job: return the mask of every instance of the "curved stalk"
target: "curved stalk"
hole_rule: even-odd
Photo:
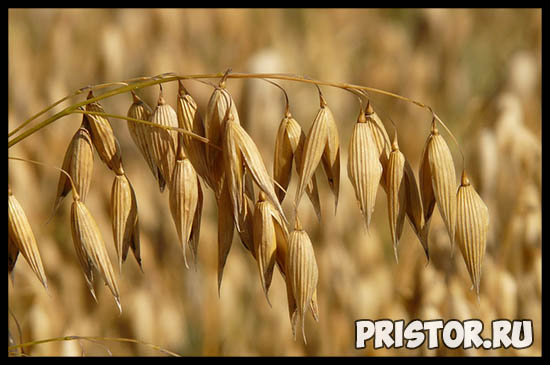
[[[275,79],[314,84],[318,86],[322,85],[345,89],[362,90],[388,96],[411,103],[428,110],[439,123],[452,135],[449,130],[439,117],[434,113],[431,107],[423,103],[401,95],[387,91],[371,87],[353,84],[312,79],[300,75],[280,73],[237,73],[229,72],[210,74],[178,75],[172,72],[168,72],[152,77],[139,77],[120,82],[109,83],[92,86],[87,86],[76,91],[72,94],[58,101],[42,111],[38,113],[13,130],[8,133],[8,138],[12,136],[34,120],[57,105],[73,96],[79,95],[84,91],[90,89],[95,90],[119,84],[125,84],[126,86],[120,87],[95,97],[72,105],[66,108],[49,118],[8,141],[8,148],[9,148],[62,117],[74,112],[78,108],[87,104],[134,90],[166,82],[189,79],[205,79],[218,78],[222,81],[229,79],[245,79],[249,78],[260,79]]]

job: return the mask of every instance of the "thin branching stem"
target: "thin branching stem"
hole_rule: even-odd
[[[286,91],[282,86],[275,82],[268,79],[261,79],[275,86],[280,89],[283,93],[285,98],[285,115],[289,115],[290,111],[290,107],[288,95]]]

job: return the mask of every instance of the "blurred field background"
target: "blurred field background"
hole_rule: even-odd
[[[216,73],[231,68],[236,72],[288,72],[322,80],[360,84],[394,92],[430,105],[455,134],[466,158],[466,164],[474,185],[490,209],[490,229],[478,303],[459,249],[451,259],[449,239],[437,210],[432,220],[429,264],[408,222],[399,245],[399,264],[395,262],[389,232],[386,196],[381,188],[369,234],[362,229],[361,218],[347,174],[347,145],[359,109],[355,95],[329,87],[321,88],[340,126],[342,172],[338,212],[334,216],[332,196],[322,174],[319,179],[323,220],[320,225],[309,202],[300,205],[300,218],[314,245],[319,271],[318,293],[320,320],[317,324],[309,315],[306,323],[307,347],[299,336],[293,341],[288,313],[284,280],[275,272],[268,305],[262,290],[255,262],[236,237],[226,264],[220,299],[217,292],[216,208],[211,190],[206,190],[197,269],[186,270],[169,209],[167,192],[161,195],[123,120],[110,119],[122,149],[125,170],[137,193],[144,274],[130,255],[118,277],[123,311],[120,316],[110,292],[100,283],[96,288],[98,303],[89,294],[74,251],[69,224],[70,199],[66,199],[49,225],[59,174],[56,170],[8,160],[9,186],[25,210],[36,235],[50,288],[46,292],[21,256],[17,261],[13,283],[8,277],[8,304],[22,330],[8,314],[8,327],[15,343],[69,335],[131,338],[151,343],[183,355],[284,355],[428,355],[541,355],[541,261],[541,10],[395,9],[159,9],[8,9],[8,131],[48,105],[84,86],[170,72],[181,74]],[[493,319],[532,319],[534,328],[534,346],[523,350],[379,349],[354,350],[354,323],[356,319],[483,319],[487,338]],[[228,80],[228,88],[237,102],[242,122],[259,147],[270,172],[276,131],[283,114],[284,100],[281,91],[263,81]],[[400,147],[416,171],[429,130],[432,115],[415,105],[372,93],[372,103],[393,136],[390,117],[398,129]],[[80,125],[81,115],[65,117],[11,148],[8,154],[60,166],[71,137]],[[59,341],[25,348],[25,355],[78,355],[156,356],[164,354],[142,345],[115,342]],[[115,257],[109,210],[110,191],[114,176],[96,155],[92,187],[87,202],[103,234],[113,262]],[[280,80],[289,95],[292,113],[306,131],[319,108],[316,87]],[[131,95],[120,95],[101,102],[107,112],[125,115],[131,103]],[[184,84],[197,101],[203,114],[212,88],[190,80]],[[462,168],[460,152],[446,133],[442,132],[454,155],[458,178]],[[137,91],[151,105],[155,105],[159,87]],[[168,103],[175,106],[177,84],[164,84]],[[284,208],[290,211],[297,178],[294,174]]]

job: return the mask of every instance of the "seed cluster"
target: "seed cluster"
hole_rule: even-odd
[[[334,208],[336,214],[340,187],[340,139],[336,119],[319,89],[320,106],[307,135],[290,112],[288,103],[275,138],[273,173],[271,177],[254,141],[241,124],[235,102],[227,89],[225,77],[214,87],[203,118],[195,101],[180,79],[175,109],[167,103],[161,87],[156,107],[152,109],[132,91],[132,103],[127,112],[129,132],[162,192],[168,187],[170,209],[185,262],[188,269],[187,248],[196,268],[205,187],[213,192],[217,206],[218,294],[221,290],[223,273],[236,231],[242,243],[257,264],[260,285],[270,306],[269,290],[276,266],[286,284],[289,315],[293,335],[299,318],[305,343],[305,313],[310,310],[315,320],[320,319],[317,298],[318,270],[314,244],[300,222],[297,209],[305,191],[320,221],[321,213],[316,171],[322,167],[334,199]],[[463,171],[461,183],[457,188],[455,169],[451,151],[437,128],[435,117],[423,151],[417,182],[412,166],[399,147],[397,131],[390,138],[382,121],[369,102],[362,104],[348,144],[347,172],[367,231],[373,216],[379,185],[387,196],[389,228],[396,260],[406,217],[429,260],[428,237],[430,223],[436,204],[446,226],[452,246],[458,244],[478,295],[489,220],[487,208]],[[120,271],[130,248],[141,269],[138,204],[133,187],[124,170],[120,146],[100,103],[96,101],[87,104],[82,123],[69,144],[62,166],[64,172],[60,176],[55,204],[56,210],[70,190],[73,197],[70,220],[75,251],[91,294],[95,298],[93,282],[98,271],[121,309],[119,290],[103,237],[85,201],[91,185],[95,149],[101,160],[114,174],[110,206],[114,243]],[[9,189],[8,271],[12,271],[20,251],[46,287],[46,279],[34,237],[23,211]],[[298,178],[294,204],[293,219],[289,220],[282,206],[291,180],[293,164]],[[95,98],[90,90],[88,99]]]

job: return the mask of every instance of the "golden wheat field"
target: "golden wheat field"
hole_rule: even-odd
[[[81,113],[69,114],[8,147],[9,213],[15,196],[34,234],[48,288],[38,279],[40,266],[22,250],[8,278],[8,356],[458,356],[540,356],[542,352],[541,124],[542,11],[536,9],[8,9],[8,141],[25,131],[10,132],[38,113],[69,94],[74,96],[31,121],[29,129],[68,106],[106,92],[122,85],[113,83],[144,77],[162,76],[219,75],[162,83],[162,104],[158,83],[134,91],[152,109],[154,123],[175,122],[182,88],[193,98],[202,117],[212,114],[209,100],[222,75],[229,69],[220,101],[230,111],[225,134],[210,129],[215,117],[207,117],[206,144],[190,137],[205,153],[203,171],[181,154],[169,155],[160,147],[178,133],[158,137],[148,159],[133,138],[126,119],[108,118],[117,141],[96,146],[101,124],[92,124],[92,136],[80,129],[79,160],[89,163],[76,182],[86,187],[85,205],[74,202],[68,184],[64,200],[56,199],[65,154],[84,117]],[[439,348],[373,347],[372,339],[364,349],[356,349],[355,321],[362,319],[421,320],[480,319],[484,325],[482,337],[490,339],[492,320],[532,320],[534,341],[528,348]],[[430,164],[436,204],[429,226],[429,262],[409,216],[399,206],[411,200],[393,187],[403,181],[419,181],[424,149],[433,127],[430,107],[449,129],[438,126],[441,139]],[[285,111],[285,93],[292,116],[304,132],[326,137],[305,139],[300,177],[293,166],[285,198],[279,205],[281,186],[273,183],[276,141]],[[392,173],[379,166],[378,154],[371,160],[360,144],[351,146],[368,100],[394,144],[387,154]],[[141,266],[136,261],[135,243],[125,243],[113,231],[113,214],[138,216]],[[126,117],[134,100],[130,91],[99,100],[104,113]],[[254,251],[247,247],[234,224],[254,224]],[[279,257],[279,235],[289,229],[288,252]],[[464,166],[472,188],[456,195]],[[349,84],[369,87],[365,95],[330,85]],[[209,177],[221,173],[226,178],[218,198],[213,192],[216,182]],[[25,228],[12,234],[11,222],[8,243],[9,272],[14,236],[28,233]],[[457,214],[456,239],[451,249],[449,220]],[[310,199],[311,176],[316,180],[318,207]],[[223,278],[219,287],[220,269],[219,242],[224,241]],[[183,254],[180,236],[191,231],[191,241]],[[265,80],[238,75],[295,75]],[[170,176],[162,193],[156,176]],[[319,116],[325,101],[330,106],[331,116]],[[412,170],[397,174],[405,157]],[[463,242],[470,242],[478,251],[461,251]],[[359,206],[356,188],[369,195]],[[243,212],[254,213],[247,222],[236,217]],[[352,164],[366,157],[366,170]],[[98,231],[105,245],[95,249]],[[437,185],[447,183],[454,188],[446,192]],[[175,214],[185,221],[176,229]],[[128,253],[124,262],[118,260],[121,250]],[[328,127],[315,129],[321,118]],[[294,318],[288,309],[299,308]],[[39,165],[10,157],[44,163]]]

